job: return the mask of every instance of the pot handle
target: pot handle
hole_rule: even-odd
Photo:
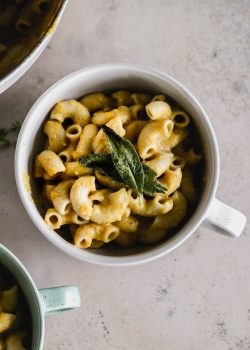
[[[244,229],[246,222],[246,216],[237,210],[225,204],[216,198],[214,198],[209,208],[206,220],[204,222],[205,226],[210,227],[217,227],[217,232],[230,236],[235,237],[239,237]]]
[[[58,287],[48,288],[39,290],[40,298],[42,306],[43,311],[45,315],[58,313],[64,311],[73,310],[71,309],[79,308],[81,303],[80,300],[80,296],[78,288],[74,286],[60,286]]]

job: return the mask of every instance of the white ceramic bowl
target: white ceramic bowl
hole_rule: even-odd
[[[219,155],[217,141],[209,119],[202,107],[193,95],[181,84],[163,72],[147,66],[117,63],[119,64],[106,64],[84,68],[69,75],[57,82],[44,93],[32,107],[24,122],[18,138],[15,159],[15,171],[17,187],[24,206],[31,219],[38,229],[42,233],[54,244],[65,252],[81,260],[103,265],[121,265],[136,264],[155,259],[170,252],[190,237],[200,224],[205,221],[217,226],[225,233],[237,236],[242,232],[246,219],[244,215],[220,202],[215,197],[219,175]],[[148,91],[152,93],[163,93],[169,96],[179,103],[192,117],[200,134],[205,152],[205,162],[207,182],[196,210],[182,228],[172,237],[168,240],[151,247],[139,247],[127,250],[117,249],[82,250],[71,245],[48,227],[43,219],[43,212],[35,200],[37,188],[32,176],[34,158],[42,149],[44,139],[42,127],[50,110],[56,102],[66,99],[74,99],[91,92],[119,89],[128,89],[135,91]],[[28,174],[30,178],[31,192],[27,184]]]

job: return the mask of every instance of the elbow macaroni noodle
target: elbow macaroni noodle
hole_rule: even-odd
[[[170,147],[164,147],[164,144],[171,138],[174,126],[174,124],[171,120],[165,119],[160,120],[156,120],[148,123],[141,131],[138,137],[137,148],[138,146],[138,152],[140,156],[144,160],[150,158],[158,153],[164,153],[169,151]]]
[[[120,89],[109,96],[103,93],[95,93],[82,97],[79,101],[73,100],[58,102],[52,110],[50,115],[44,126],[44,132],[47,137],[44,150],[36,157],[34,165],[34,176],[44,180],[42,191],[46,208],[45,221],[51,229],[57,230],[64,225],[68,226],[70,240],[77,248],[99,248],[113,240],[119,247],[129,248],[138,243],[143,244],[156,243],[173,234],[176,227],[178,228],[198,200],[199,190],[196,179],[201,179],[199,165],[202,155],[193,134],[193,122],[186,112],[167,102],[168,98],[162,94],[152,96],[142,93],[133,93]],[[110,153],[106,136],[101,127],[106,124],[119,135],[131,141],[135,147],[142,162],[155,171],[158,181],[167,188],[165,193],[156,193],[152,196],[138,195],[124,184],[115,181],[101,172],[82,166],[79,162],[80,157],[93,153]]]

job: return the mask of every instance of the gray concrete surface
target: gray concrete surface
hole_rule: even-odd
[[[249,224],[240,239],[230,239],[200,227],[188,241],[173,253],[157,261],[141,266],[126,268],[99,267],[79,262],[67,256],[54,247],[36,230],[23,209],[16,190],[13,168],[14,146],[6,149],[0,149],[0,204],[1,220],[0,241],[13,251],[25,264],[39,287],[73,284],[79,287],[82,298],[82,308],[75,312],[46,318],[46,329],[45,350],[211,350],[250,350],[250,245]],[[71,0],[55,36],[45,52],[24,77],[0,97],[0,127],[7,127],[15,120],[22,121],[31,106],[43,91],[61,77],[81,67],[102,62],[125,61],[149,64],[161,69],[178,79],[192,91],[203,105],[213,123],[219,141],[221,160],[221,173],[218,191],[218,197],[248,215],[250,208],[250,118],[249,114],[250,106],[250,2],[242,0],[183,1],[179,0],[106,0]]]

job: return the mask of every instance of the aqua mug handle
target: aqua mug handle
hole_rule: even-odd
[[[79,308],[81,304],[79,291],[77,287],[73,286],[60,286],[58,287],[48,288],[39,290],[40,298],[42,306],[43,313],[46,315],[51,314],[55,314],[64,311],[73,310],[71,309]]]

